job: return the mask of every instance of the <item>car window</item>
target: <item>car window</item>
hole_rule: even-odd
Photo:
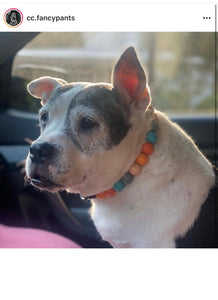
[[[72,33],[62,33],[46,32],[40,34],[18,52],[14,60],[13,69],[13,87],[10,104],[11,108],[32,112],[37,112],[41,104],[26,92],[27,83],[38,77],[47,75],[64,79],[69,82],[78,81],[102,82],[103,81],[110,82],[112,67],[119,58],[122,52],[129,46],[134,46],[143,65],[148,75],[149,84],[151,88],[153,104],[157,109],[168,112],[181,113],[213,113],[215,104],[214,89],[214,66],[215,56],[214,33],[210,32],[178,33],[159,32],[161,33],[117,32],[86,33],[82,32]]]

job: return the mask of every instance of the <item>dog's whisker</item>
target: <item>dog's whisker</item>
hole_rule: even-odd
[[[26,188],[28,185],[31,185],[31,181],[27,176],[26,174],[24,177],[24,183]]]
[[[26,159],[24,159],[22,160],[17,162],[16,165],[17,167],[24,166],[25,166],[26,162]]]
[[[27,143],[31,145],[33,142],[30,138],[26,137],[24,139]]]

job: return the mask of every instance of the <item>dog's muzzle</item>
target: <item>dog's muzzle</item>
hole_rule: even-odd
[[[30,174],[29,175],[29,179],[32,184],[40,188],[45,188],[50,189],[54,187],[62,187],[56,183],[55,183],[48,179],[47,173],[46,171],[51,162],[53,161],[56,154],[56,150],[55,146],[46,142],[35,142],[30,146],[29,157],[32,165]]]

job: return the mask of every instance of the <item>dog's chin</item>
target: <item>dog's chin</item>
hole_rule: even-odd
[[[65,189],[64,186],[61,185],[54,182],[48,180],[42,177],[38,177],[40,176],[33,178],[28,178],[28,181],[35,187],[41,190],[45,190],[54,193]]]

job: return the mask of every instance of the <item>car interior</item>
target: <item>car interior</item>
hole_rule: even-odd
[[[102,45],[101,53],[96,45],[101,42],[101,37],[93,33],[67,33],[66,40],[72,39],[74,44],[63,49],[63,61],[56,53],[60,47],[48,48],[46,44],[39,47],[34,43],[32,48],[25,48],[38,39],[43,34],[38,32],[0,32],[1,45],[0,50],[0,223],[10,226],[43,229],[59,234],[77,243],[84,248],[111,248],[110,244],[103,240],[98,233],[90,216],[91,202],[80,198],[80,195],[61,192],[55,194],[40,191],[28,184],[25,179],[25,159],[28,154],[30,143],[38,137],[40,132],[38,124],[37,112],[40,107],[40,103],[29,95],[26,89],[28,82],[38,77],[46,75],[60,77],[69,81],[71,77],[76,81],[106,81],[113,66],[122,51],[114,48],[109,52],[106,46]],[[208,80],[209,91],[205,92],[205,101],[210,102],[209,109],[205,108],[199,96],[193,97],[198,105],[200,113],[195,113],[193,107],[186,112],[182,107],[179,111],[170,112],[170,118],[181,126],[194,140],[200,149],[213,165],[217,164],[216,148],[217,134],[217,127],[215,111],[214,77]],[[218,219],[217,188],[213,188],[207,200],[203,205],[199,216],[194,225],[185,236],[177,239],[177,248],[216,248],[218,244]],[[154,48],[158,43],[157,36],[149,35],[146,40],[150,46],[145,57],[145,63],[149,71],[149,77],[157,95],[162,94],[164,100],[161,105],[154,101],[155,106],[162,111],[168,105],[166,91],[170,87],[166,85],[167,79],[163,73],[163,67],[158,74],[155,70],[156,61],[159,51],[154,58]],[[192,95],[192,89],[198,90],[188,83],[192,75],[187,65],[196,65],[195,76],[199,76],[199,70],[203,70],[205,77],[210,70],[214,75],[214,71],[210,66],[204,69],[202,59],[189,55],[184,58],[184,74],[190,74],[190,78],[185,78],[179,89],[174,83],[170,97],[186,98],[187,94],[181,95],[186,86],[186,93]],[[127,35],[124,43],[128,43],[132,40],[136,43],[142,35]],[[166,52],[161,59],[169,64],[174,58],[172,54]],[[110,42],[119,40],[119,35],[110,35]],[[67,68],[69,58],[73,67],[69,72]],[[173,76],[175,81],[180,81],[179,75]],[[58,39],[53,32],[50,39]],[[181,64],[177,63],[177,75]],[[209,39],[209,35],[205,35],[205,39]],[[86,47],[80,47],[86,42]],[[190,64],[189,57],[193,57]],[[169,73],[173,71],[164,69]],[[94,75],[93,69],[97,70]],[[103,64],[105,68],[101,70]],[[157,77],[158,81],[153,80]],[[40,63],[36,58],[40,59]]]

